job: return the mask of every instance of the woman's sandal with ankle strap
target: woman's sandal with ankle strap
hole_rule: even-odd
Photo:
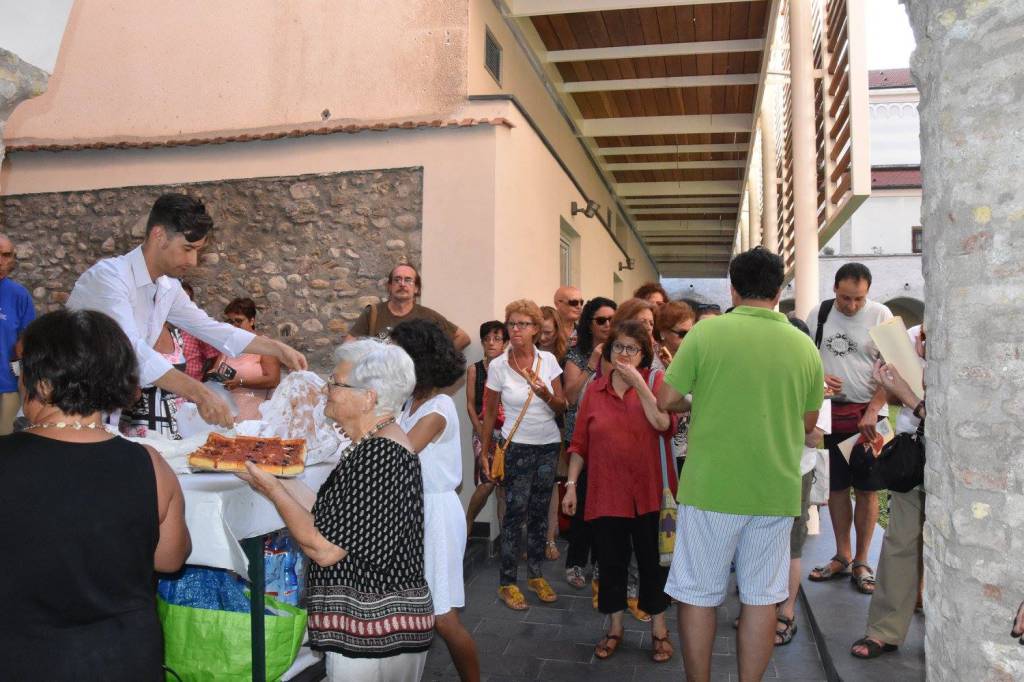
[[[622,640],[622,636],[608,633],[604,637],[595,648],[594,656],[601,660],[605,660],[609,658],[614,654]]]
[[[663,637],[654,636],[652,632],[653,647],[651,657],[652,661],[656,663],[664,663],[670,660],[675,652],[669,638],[668,633]]]

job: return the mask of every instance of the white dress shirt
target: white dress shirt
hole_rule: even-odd
[[[77,280],[66,306],[72,310],[85,309],[100,311],[112,317],[124,331],[132,345],[138,361],[141,385],[148,386],[174,367],[154,347],[166,321],[210,344],[232,358],[242,353],[255,337],[252,333],[213,319],[191,301],[177,279],[161,276],[155,281],[151,278],[140,246],[127,254],[99,261]]]

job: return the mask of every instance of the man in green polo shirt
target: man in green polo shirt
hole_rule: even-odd
[[[805,434],[814,428],[823,398],[824,380],[820,357],[810,340],[774,309],[780,297],[784,273],[782,258],[759,247],[736,256],[729,265],[734,310],[726,315],[702,321],[691,330],[668,369],[658,400],[659,408],[682,412],[688,405],[687,394],[693,394],[687,464],[679,485],[679,512],[675,553],[665,591],[680,603],[679,616],[685,666],[689,680],[709,680],[718,604],[723,603],[734,556],[742,606],[739,628],[739,679],[761,680],[773,652],[777,604],[788,596],[789,539],[793,518],[800,514],[801,478],[799,466]]]

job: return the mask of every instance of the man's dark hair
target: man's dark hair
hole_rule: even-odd
[[[504,323],[498,320],[491,320],[480,325],[479,335],[481,341],[493,331],[499,331],[504,341],[508,341],[509,339],[507,327]]]
[[[180,282],[182,288],[188,296],[190,300],[194,300],[194,289],[192,285],[188,282],[182,279]]]
[[[180,234],[190,243],[202,240],[213,226],[213,220],[206,211],[205,205],[200,199],[177,193],[168,193],[160,196],[154,203],[149,215],[146,228],[147,237],[155,226],[162,226],[169,237]]]
[[[613,330],[603,348],[602,357],[611,364],[612,360],[612,346],[617,339],[624,336],[632,337],[640,344],[641,352],[641,361],[638,368],[648,369],[653,361],[653,348],[647,328],[643,323],[635,320],[626,320],[618,324]]]
[[[778,295],[784,279],[783,259],[760,246],[734,256],[729,266],[730,283],[742,299],[773,300]]]
[[[251,320],[255,319],[257,311],[257,306],[251,298],[245,297],[243,298],[235,298],[228,303],[224,310],[224,315],[235,314],[239,314]]]
[[[617,305],[613,300],[602,297],[595,297],[587,302],[584,306],[577,324],[577,348],[584,358],[589,357],[593,350],[593,335],[591,329],[591,324],[596,313],[601,307],[610,307],[613,311],[617,310]]]
[[[851,262],[843,265],[838,269],[835,276],[834,285],[837,286],[843,280],[849,279],[857,282],[862,280],[867,282],[869,289],[872,282],[872,276],[868,267],[860,263],[855,262]]]
[[[416,376],[416,383],[413,395],[419,397],[426,395],[433,389],[447,387],[456,382],[464,374],[466,362],[464,355],[454,347],[453,342],[436,323],[423,319],[415,319],[399,323],[391,332],[390,337],[392,342],[402,348],[413,360]]]
[[[113,319],[98,311],[65,309],[47,313],[30,324],[23,333],[22,378],[28,397],[54,406],[66,414],[86,416],[97,412],[110,412],[131,406],[137,398],[138,382],[138,369],[136,357],[127,336]]]

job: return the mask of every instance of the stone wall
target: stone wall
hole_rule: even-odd
[[[185,278],[196,288],[196,302],[218,319],[226,303],[236,296],[251,296],[258,304],[257,330],[282,340],[308,354],[311,367],[320,371],[331,366],[331,353],[366,304],[380,300],[388,272],[399,259],[420,263],[423,177],[421,167],[384,170],[109,189],[81,192],[31,194],[0,197],[0,229],[16,243],[19,264],[11,277],[31,290],[38,312],[55,309],[65,302],[77,277],[98,259],[125,253],[141,242],[151,202],[163,192],[182,191],[203,199],[216,224],[212,236],[201,253],[199,266]]]

